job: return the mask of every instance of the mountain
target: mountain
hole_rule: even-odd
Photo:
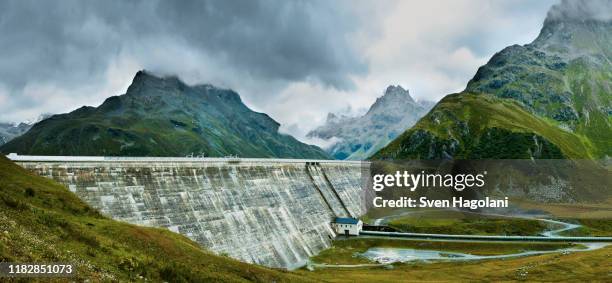
[[[175,77],[160,78],[141,70],[136,74],[125,95],[109,97],[98,108],[85,106],[67,114],[55,115],[34,125],[28,132],[0,147],[0,152],[9,153],[48,155],[146,156],[174,156],[201,155],[213,157],[236,155],[243,157],[322,158],[328,158],[327,154],[318,147],[301,143],[291,136],[278,133],[279,124],[267,115],[253,111],[243,104],[239,95],[232,90],[218,88],[208,84],[191,86],[187,85]]]
[[[307,136],[328,140],[339,140],[328,149],[328,153],[337,159],[361,160],[365,159],[386,145],[401,133],[416,123],[416,121],[429,111],[433,103],[427,101],[417,102],[411,97],[408,91],[399,86],[389,86],[383,96],[378,98],[365,115],[358,117],[337,116],[332,113],[328,114],[326,124],[310,132]]]
[[[18,123],[0,123],[0,145],[4,144],[28,131],[34,124],[43,120],[51,116],[51,114],[41,114],[35,122],[26,121]]]
[[[16,137],[21,135],[31,128],[32,125],[23,122],[18,124],[10,123],[0,123],[0,145],[4,144],[9,141],[15,138]]]
[[[612,156],[612,21],[597,9],[612,10],[612,2],[598,1],[564,1],[550,9],[539,36],[531,43],[523,46],[515,45],[506,48],[492,57],[487,64],[481,67],[462,93],[450,95],[443,99],[418,123],[373,157],[382,159],[397,158],[442,159],[451,158],[465,159],[480,158],[579,158],[598,159]],[[594,2],[602,2],[599,6]]]
[[[204,250],[198,244],[183,236],[164,229],[138,226],[107,218],[81,200],[65,187],[51,180],[33,175],[4,157],[0,156],[0,232],[0,261],[5,262],[62,262],[74,264],[75,276],[71,279],[78,282],[87,281],[99,282],[104,281],[132,282],[136,281],[165,282],[311,282],[313,281],[293,273],[284,272],[242,262]]]

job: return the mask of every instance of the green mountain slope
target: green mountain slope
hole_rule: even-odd
[[[588,14],[575,15],[576,7],[566,7],[567,1],[552,8],[537,39],[532,44],[511,46],[494,55],[487,64],[481,67],[462,93],[450,95],[444,99],[424,118],[388,146],[375,154],[373,158],[580,158],[598,159],[612,156],[612,62],[612,21],[589,18]]]
[[[509,99],[502,99],[484,94],[461,93],[447,96],[442,100],[423,118],[414,126],[372,157],[374,159],[441,159],[452,158],[465,159],[496,158],[500,159],[513,158],[593,158],[593,147],[585,137],[559,128],[551,121],[534,115],[527,111],[518,103]]]
[[[55,115],[34,125],[27,133],[0,147],[0,151],[7,153],[50,155],[95,155],[118,156],[169,156],[202,155],[215,157],[233,155],[244,157],[323,158],[329,157],[321,148],[301,143],[291,136],[278,133],[279,124],[266,114],[254,112],[243,104],[238,94],[231,90],[217,88],[210,85],[188,86],[175,77],[159,78],[140,70],[136,75],[125,95],[111,97],[98,107],[83,107],[67,114]]]
[[[194,242],[183,236],[162,229],[141,227],[113,220],[102,216],[62,186],[42,177],[35,176],[9,161],[0,155],[0,262],[46,263],[59,262],[76,264],[76,281],[116,281],[123,282],[147,279],[156,282],[208,282],[215,281],[238,282],[249,281],[272,282],[289,282],[304,281],[304,279],[288,272],[278,271],[255,265],[246,264],[223,256],[218,256],[203,250]]]

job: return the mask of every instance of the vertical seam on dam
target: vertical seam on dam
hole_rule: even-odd
[[[339,202],[349,217],[353,217],[352,215],[346,206],[344,202],[336,190],[327,176],[325,172],[325,171],[321,165],[319,165],[319,170],[320,168],[323,177],[325,181],[339,201]]]
[[[305,169],[308,176],[311,181],[311,182],[323,200],[331,212],[334,217],[338,217],[337,216],[332,207],[319,187],[316,183],[310,171],[310,164],[308,163],[306,163]]]

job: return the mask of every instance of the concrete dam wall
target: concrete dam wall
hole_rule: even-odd
[[[330,241],[335,235],[329,223],[335,216],[359,216],[363,214],[361,181],[362,167],[367,163],[355,162],[267,159],[184,158],[123,158],[101,157],[41,157],[13,155],[9,157],[25,168],[41,176],[51,178],[65,185],[82,199],[103,213],[115,219],[141,225],[163,227],[191,238],[209,250],[247,262],[292,269],[303,265],[309,257],[330,246]]]

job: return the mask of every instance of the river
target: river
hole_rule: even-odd
[[[602,248],[610,244],[608,243],[581,243],[581,247],[566,248],[554,250],[547,250],[525,251],[517,253],[498,255],[475,255],[467,253],[450,252],[435,250],[426,250],[406,248],[393,248],[373,247],[364,252],[356,255],[366,258],[375,263],[371,264],[343,265],[311,264],[312,267],[341,267],[345,268],[370,266],[375,265],[386,265],[398,262],[423,261],[456,261],[479,260],[498,259],[537,255],[553,253],[567,253],[588,251]],[[529,219],[533,219],[561,226],[560,228],[543,232],[541,235],[545,237],[563,237],[560,233],[581,227],[581,225],[548,219],[522,216],[515,216],[516,218]],[[401,214],[388,216],[374,220],[374,225],[382,225],[387,223],[392,219],[405,216],[416,212],[406,212]],[[497,216],[510,217],[505,215],[486,214],[490,216]]]

